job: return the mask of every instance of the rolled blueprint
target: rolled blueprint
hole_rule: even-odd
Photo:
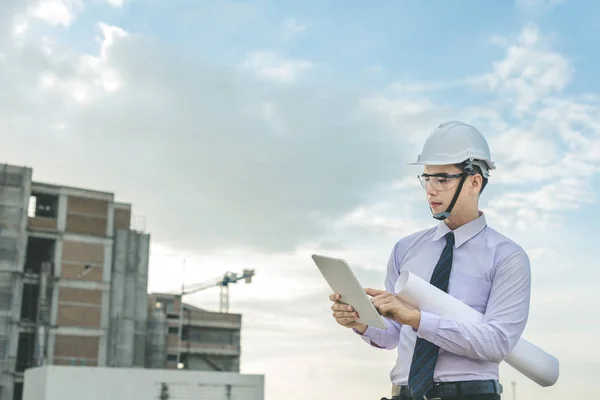
[[[417,309],[435,314],[445,318],[453,319],[457,321],[477,323],[483,321],[484,315],[452,296],[432,285],[418,276],[405,270],[400,275],[395,286],[397,297],[406,304]],[[542,387],[552,386],[557,380],[559,375],[559,363],[556,358],[521,337],[513,349],[504,361]]]

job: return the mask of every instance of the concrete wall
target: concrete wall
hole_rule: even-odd
[[[146,348],[146,358],[145,367],[150,368],[165,369],[167,364],[167,351],[166,347],[167,331],[168,328],[166,314],[164,309],[152,307],[149,313],[147,325]]]
[[[148,314],[148,302],[147,289],[150,236],[144,233],[120,229],[116,229],[114,239],[113,265],[111,285],[110,320],[110,334],[108,358],[108,365],[118,367],[144,367],[146,356],[146,334]]]
[[[64,367],[52,366],[31,369],[25,372],[24,400],[105,400],[160,399],[160,391],[168,391],[169,400],[264,400],[264,375],[245,375],[234,373],[190,371],[174,371],[151,369],[92,368],[82,367]]]
[[[97,236],[105,236],[107,230],[109,205],[113,199],[104,199],[88,198],[80,196],[70,195],[67,202],[68,206],[67,209],[66,232]]]

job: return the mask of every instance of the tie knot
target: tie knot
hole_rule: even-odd
[[[451,245],[454,245],[455,241],[455,237],[453,232],[450,232],[445,235],[447,243]]]

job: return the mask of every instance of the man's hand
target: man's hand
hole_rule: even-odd
[[[337,293],[332,293],[329,297],[330,300],[334,302],[331,308],[333,312],[333,316],[336,320],[337,323],[347,328],[354,328],[362,334],[367,329],[367,325],[357,322],[357,320],[359,317],[358,313],[354,310],[352,306],[344,304],[339,301],[341,296]]]
[[[401,324],[411,326],[416,329],[418,329],[420,321],[420,311],[407,306],[403,303],[394,295],[386,291],[368,288],[364,291],[370,296],[372,296],[371,301],[380,314],[396,321]]]

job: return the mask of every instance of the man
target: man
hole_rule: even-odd
[[[483,400],[500,399],[499,364],[513,349],[525,328],[529,313],[531,280],[529,257],[520,246],[487,225],[484,214],[479,210],[479,197],[489,179],[489,171],[495,168],[487,142],[478,129],[461,122],[451,121],[439,125],[429,136],[415,165],[423,165],[423,173],[419,176],[434,218],[439,221],[437,226],[414,233],[399,240],[395,245],[389,259],[385,281],[385,290],[365,289],[375,306],[384,317],[388,329],[382,330],[356,322],[358,315],[351,307],[340,303],[338,293],[331,294],[333,314],[339,324],[352,329],[373,347],[398,351],[397,361],[391,372],[392,399],[455,399]],[[407,307],[394,296],[394,286],[401,272],[407,270],[419,276],[485,315],[481,323],[472,323],[457,321]]]

